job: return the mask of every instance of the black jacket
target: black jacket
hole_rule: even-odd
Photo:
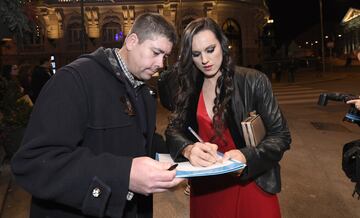
[[[230,114],[227,120],[230,132],[237,147],[245,155],[247,162],[247,167],[239,178],[241,182],[245,182],[255,180],[257,185],[267,192],[272,194],[280,192],[281,188],[280,173],[280,168],[279,163],[285,151],[289,149],[291,139],[288,127],[286,121],[281,112],[277,102],[273,94],[270,82],[264,74],[258,71],[242,67],[238,67],[234,76],[234,90],[231,102]],[[196,119],[197,104],[202,84],[197,84],[198,90],[191,96],[190,104],[187,115],[187,122],[180,128],[170,124],[166,131],[166,140],[172,157],[180,160],[184,158],[181,154],[184,147],[196,141],[186,128],[191,125],[196,131],[198,127]],[[254,110],[261,115],[267,130],[267,134],[262,142],[256,147],[245,147],[244,137],[241,128],[241,122]]]
[[[123,73],[115,71],[109,61],[108,55],[112,55],[112,50],[100,48],[92,54],[81,57],[58,71],[43,88],[34,107],[22,146],[12,160],[12,170],[18,183],[32,194],[31,217],[42,218],[125,217],[152,217],[152,196],[147,197],[135,194],[133,200],[127,202],[126,197],[128,192],[130,171],[133,157],[142,156],[153,156],[152,141],[155,128],[156,110],[155,99],[146,85],[142,86],[138,92],[138,96],[143,96],[147,126],[146,133],[142,132],[136,115],[129,115],[125,98],[134,103],[135,98],[128,83],[123,77]],[[96,196],[95,190],[100,190],[100,194]]]
[[[35,102],[41,90],[46,83],[51,77],[52,75],[50,72],[50,70],[44,67],[40,66],[36,66],[32,72],[31,77],[31,83],[32,97],[32,101]]]

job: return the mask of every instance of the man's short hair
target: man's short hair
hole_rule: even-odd
[[[145,13],[140,15],[136,18],[134,23],[129,33],[130,34],[134,33],[136,34],[138,38],[140,43],[148,39],[152,39],[157,36],[162,36],[166,37],[169,41],[175,45],[177,39],[176,32],[174,27],[166,18],[159,14],[155,13]]]

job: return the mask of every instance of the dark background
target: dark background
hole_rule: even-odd
[[[274,21],[275,34],[279,42],[289,42],[297,36],[311,27],[320,23],[320,0],[267,0],[267,5],[268,5],[271,17]],[[351,7],[360,9],[360,0],[323,0],[323,14],[324,24],[328,22],[336,22],[340,23],[347,11]]]

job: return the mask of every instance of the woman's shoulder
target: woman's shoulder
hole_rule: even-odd
[[[245,67],[239,66],[235,66],[234,70],[234,74],[235,78],[242,79],[254,80],[259,79],[265,79],[266,75],[260,71],[256,69]]]

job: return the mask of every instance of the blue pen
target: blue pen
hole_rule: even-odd
[[[198,134],[189,126],[188,129],[198,140],[199,142],[203,143],[204,142]]]

